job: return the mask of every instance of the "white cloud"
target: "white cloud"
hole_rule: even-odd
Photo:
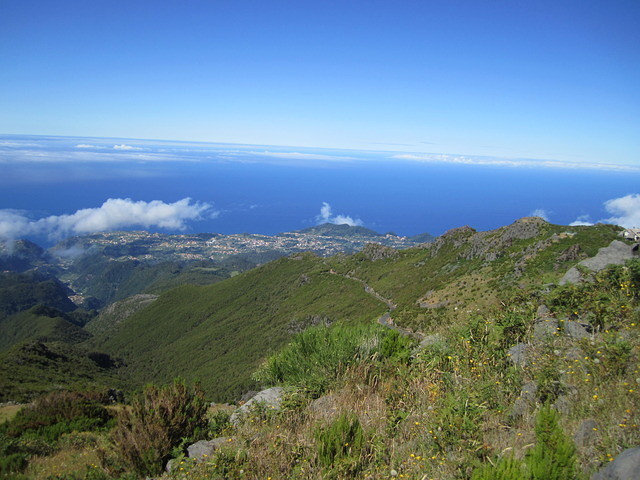
[[[149,202],[126,199],[108,199],[101,207],[82,209],[71,214],[51,216],[36,220],[31,220],[22,213],[10,210],[0,210],[0,238],[12,239],[31,234],[45,234],[52,238],[60,238],[66,235],[83,234],[101,231],[106,231],[136,227],[148,228],[155,227],[178,230],[185,229],[187,221],[200,220],[207,212],[209,217],[214,218],[219,214],[211,209],[211,205],[204,203],[192,203],[189,197],[172,203],[167,203],[157,200]]]
[[[613,216],[600,220],[598,222],[615,224],[627,228],[640,227],[640,194],[630,194],[625,196],[608,200],[604,204],[605,210]],[[581,215],[574,221],[570,223],[570,226],[589,226],[594,224],[589,215]]]
[[[590,216],[588,215],[582,215],[578,217],[577,218],[577,219],[569,224],[571,226],[590,226],[594,224],[590,221]]]
[[[104,148],[93,145],[89,144],[78,144],[74,147],[76,148],[83,149],[100,148]]]
[[[362,226],[363,224],[362,220],[354,218],[340,214],[333,216],[331,206],[327,202],[323,202],[319,215],[316,216],[316,220],[318,224],[329,223],[339,225],[346,224],[350,226]]]
[[[493,157],[440,154],[400,154],[389,157],[393,159],[414,161],[432,163],[445,163],[469,165],[481,165],[511,167],[535,167],[569,169],[588,169],[637,172],[640,171],[639,167],[625,165],[601,163],[575,162],[551,160],[523,159],[514,159]]]
[[[546,210],[539,208],[531,212],[530,216],[540,217],[541,218],[548,222],[550,221],[549,218],[549,214]]]
[[[21,237],[29,232],[31,228],[30,224],[32,223],[23,213],[15,210],[8,209],[0,210],[0,239],[13,239]]]
[[[614,216],[604,220],[605,222],[619,225],[626,228],[640,227],[640,194],[630,194],[622,197],[606,201],[604,204],[606,210]]]
[[[354,157],[336,155],[318,154],[294,152],[278,152],[268,151],[255,151],[239,152],[240,154],[245,155],[249,154],[249,155],[280,158],[284,159],[305,160],[355,160]],[[234,153],[233,151],[228,153]]]
[[[138,150],[142,150],[142,148],[132,146],[124,144],[120,144],[122,145],[115,145],[114,144],[113,149],[118,150],[124,150],[129,151]]]

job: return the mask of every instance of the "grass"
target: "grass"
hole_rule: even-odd
[[[24,405],[6,405],[0,407],[0,424],[1,424],[14,418],[17,413]]]

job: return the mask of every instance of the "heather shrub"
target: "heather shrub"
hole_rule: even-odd
[[[577,465],[576,449],[572,441],[563,431],[558,422],[558,412],[546,404],[539,412],[536,419],[535,430],[536,440],[535,445],[528,453],[523,461],[510,457],[503,457],[498,459],[493,463],[487,463],[475,469],[472,476],[472,480],[575,480],[579,477]]]
[[[327,469],[331,468],[336,471],[345,474],[354,475],[361,467],[361,460],[365,437],[363,429],[357,417],[352,414],[342,414],[329,425],[316,431],[315,436],[317,447],[318,461],[320,465]]]
[[[6,433],[9,437],[28,436],[38,437],[50,442],[54,442],[63,434],[75,431],[84,431],[93,430],[105,426],[112,417],[108,410],[100,403],[102,397],[97,394],[82,392],[60,391],[51,393],[39,398],[32,404],[20,410],[6,428]]]
[[[521,480],[527,478],[524,472],[522,462],[512,457],[501,457],[496,461],[495,465],[490,464],[486,464],[474,470],[471,480]]]
[[[204,432],[207,426],[206,410],[207,406],[203,392],[198,385],[191,388],[181,381],[177,380],[171,385],[161,387],[147,386],[144,391],[133,399],[130,408],[121,410],[118,415],[117,424],[111,434],[111,440],[115,451],[119,459],[126,468],[133,470],[142,475],[155,475],[161,472],[164,464],[171,456],[172,449],[186,439],[192,440]],[[113,468],[113,464],[104,466]]]
[[[577,477],[576,456],[575,446],[572,441],[563,431],[558,422],[558,413],[546,404],[538,414],[535,427],[536,443],[534,447],[527,456],[526,460],[530,474],[531,480],[573,480]]]

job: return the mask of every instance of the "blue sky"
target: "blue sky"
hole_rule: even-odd
[[[525,158],[581,163],[640,165],[640,1],[625,1],[326,1],[66,1],[0,0],[0,133],[162,139],[488,156],[514,159]]]

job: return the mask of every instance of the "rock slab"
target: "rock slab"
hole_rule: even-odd
[[[625,450],[615,458],[613,462],[610,463],[605,467],[594,474],[591,478],[591,480],[640,480],[640,447],[636,447]]]
[[[233,413],[230,418],[230,423],[233,425],[237,425],[243,417],[249,414],[252,409],[259,405],[261,405],[269,409],[279,410],[281,405],[284,389],[280,387],[272,387],[258,393]]]
[[[210,440],[201,440],[187,447],[187,453],[189,458],[195,458],[201,460],[211,455],[223,445],[225,445],[230,439],[226,437],[220,437]]]

